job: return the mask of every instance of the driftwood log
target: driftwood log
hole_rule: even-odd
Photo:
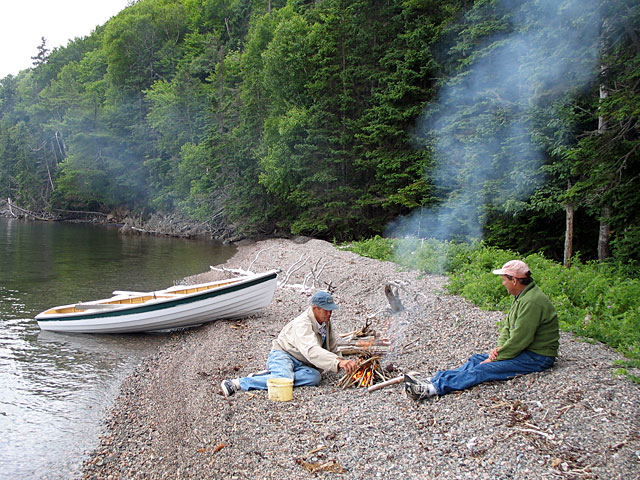
[[[386,284],[384,288],[385,295],[391,307],[392,313],[397,313],[403,311],[404,307],[397,294],[397,287],[395,293],[391,284]]]

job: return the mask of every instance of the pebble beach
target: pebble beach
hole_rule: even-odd
[[[241,243],[235,256],[210,271],[185,279],[185,283],[199,283],[232,276],[236,270],[260,272],[277,268],[281,270],[273,303],[260,314],[238,320],[223,320],[171,335],[171,341],[143,361],[125,381],[105,423],[97,448],[89,454],[78,477],[83,480],[104,479],[367,479],[380,478],[435,479],[638,479],[640,474],[640,386],[615,373],[620,355],[608,347],[561,333],[559,360],[551,370],[502,382],[489,382],[468,390],[417,403],[407,398],[400,383],[370,393],[366,388],[337,386],[342,373],[324,373],[320,386],[294,389],[291,402],[269,401],[267,391],[242,392],[227,398],[220,395],[219,382],[263,369],[272,341],[283,326],[308,306],[313,292],[329,288],[340,307],[332,317],[332,326],[339,334],[357,330],[367,322],[391,342],[389,352],[380,361],[398,372],[418,371],[426,375],[461,365],[473,353],[490,351],[496,340],[503,313],[484,311],[444,291],[446,278],[402,270],[396,264],[364,258],[319,239],[273,239]],[[383,288],[391,284],[405,309],[393,313]]]

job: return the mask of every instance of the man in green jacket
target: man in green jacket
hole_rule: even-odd
[[[527,265],[518,259],[507,262],[501,269],[492,272],[503,277],[502,284],[515,299],[507,316],[496,346],[487,354],[473,354],[465,364],[454,370],[439,371],[430,379],[419,379],[414,372],[405,375],[405,391],[410,398],[418,400],[469,388],[487,381],[509,379],[519,375],[543,371],[552,367],[557,356],[559,341],[559,329],[556,311],[548,298],[534,283]]]

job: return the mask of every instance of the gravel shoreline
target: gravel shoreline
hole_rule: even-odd
[[[320,240],[299,241],[272,239],[243,245],[223,267],[258,272],[280,267],[281,271],[273,303],[261,314],[240,320],[215,322],[193,330],[174,334],[171,342],[147,359],[126,379],[105,424],[99,445],[84,463],[80,479],[298,479],[302,478],[347,479],[397,478],[542,479],[636,479],[640,470],[640,388],[628,380],[614,375],[617,353],[600,344],[586,343],[562,333],[559,359],[552,370],[503,382],[490,382],[462,392],[418,404],[408,399],[399,384],[371,393],[364,388],[336,388],[340,374],[324,374],[321,386],[295,389],[292,402],[269,402],[266,392],[243,392],[227,399],[219,395],[219,381],[263,369],[271,343],[282,327],[308,305],[312,291],[331,285],[340,308],[331,320],[338,333],[353,331],[371,317],[375,330],[387,332],[395,347],[383,364],[393,363],[401,371],[416,370],[425,373],[458,366],[473,353],[489,351],[497,337],[496,323],[504,314],[480,310],[463,299],[442,293],[445,277],[420,275],[414,271],[402,271],[394,264],[364,258]],[[394,281],[406,310],[392,316],[384,291],[384,285]],[[228,272],[214,270],[186,279],[190,284],[228,276]]]

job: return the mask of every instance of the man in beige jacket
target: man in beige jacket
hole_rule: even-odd
[[[332,330],[330,321],[333,310],[339,309],[329,292],[319,291],[313,295],[310,306],[297,317],[286,325],[272,344],[272,348],[267,360],[267,370],[258,374],[241,378],[223,380],[220,387],[222,395],[229,397],[239,390],[266,390],[268,378],[289,378],[294,380],[294,387],[319,385],[322,376],[319,370],[336,372],[342,368],[349,374],[355,372],[357,362],[342,358],[335,353],[336,343]]]

